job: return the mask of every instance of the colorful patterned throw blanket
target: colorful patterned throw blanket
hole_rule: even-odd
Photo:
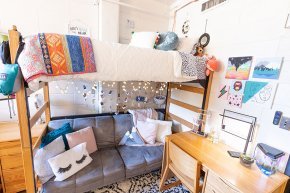
[[[65,75],[96,72],[96,67],[92,43],[90,38],[86,37],[77,36],[69,35],[64,35],[49,33],[39,33],[41,34],[30,36],[25,39],[25,44],[24,48],[19,57],[18,62],[21,68],[24,78],[28,82],[42,75],[51,76]]]

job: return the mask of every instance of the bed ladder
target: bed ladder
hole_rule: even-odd
[[[173,104],[181,107],[194,112],[199,113],[201,112],[201,108],[203,110],[207,110],[209,102],[211,86],[212,84],[213,72],[211,72],[209,76],[206,79],[206,83],[204,88],[193,86],[184,85],[175,83],[168,83],[168,90],[167,94],[166,111],[165,120],[173,120],[178,122],[183,125],[184,125],[189,128],[193,128],[193,123],[186,120],[170,112],[170,104]],[[176,89],[190,92],[203,95],[203,98],[202,107],[200,108],[196,106],[191,105],[178,100],[171,98],[171,95],[172,89]],[[205,121],[207,116],[203,116],[203,121]],[[201,130],[202,131],[204,131],[204,124]]]
[[[44,131],[34,145],[32,148],[31,133],[31,129],[36,123],[43,113],[45,113],[45,117],[46,123],[42,126],[47,128],[47,125],[50,120],[50,109],[49,94],[49,90],[48,83],[43,83],[42,86],[44,94],[44,103],[37,111],[34,115],[30,117],[29,107],[27,93],[24,83],[24,79],[22,79],[21,84],[21,88],[16,94],[17,107],[19,124],[20,132],[21,143],[21,147],[23,163],[25,180],[26,192],[29,193],[36,193],[36,177],[34,173],[33,160],[33,149],[39,145],[41,141],[41,137],[45,134],[45,129]],[[17,30],[17,26],[13,26],[13,29],[8,31],[9,37],[9,41],[11,61],[12,64],[15,63],[16,56],[20,41],[20,34]]]

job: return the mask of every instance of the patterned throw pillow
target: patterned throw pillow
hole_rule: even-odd
[[[54,157],[49,159],[48,161],[52,169],[52,170],[56,177],[54,181],[62,181],[68,178],[82,169],[86,166],[91,163],[92,159],[89,155],[87,150],[86,147],[86,143],[82,143],[65,152]]]
[[[97,146],[94,134],[92,128],[93,127],[87,127],[85,128],[75,132],[66,134],[66,138],[68,142],[70,148],[72,148],[79,144],[86,142],[87,142],[87,149],[89,154],[93,153],[93,152],[97,151]]]
[[[44,147],[40,149],[37,150],[35,155],[34,158],[34,166],[35,172],[39,178],[42,183],[46,183],[48,180],[54,176],[53,172],[47,160],[58,155],[64,152],[65,152],[65,147],[62,136],[61,136],[56,139]]]
[[[66,138],[65,135],[69,133],[73,132],[73,130],[70,125],[69,123],[66,123],[59,128],[60,129],[56,129],[52,131],[51,131],[45,135],[42,139],[42,144],[41,142],[40,148],[42,148],[49,144],[50,143],[57,138],[61,136],[63,137],[63,139],[65,146],[66,150],[70,149]]]

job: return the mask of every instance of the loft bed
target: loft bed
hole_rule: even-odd
[[[34,85],[29,85],[35,90],[43,88],[44,96],[44,103],[37,111],[34,115],[30,117],[29,108],[27,97],[27,81],[23,80],[21,82],[21,88],[16,94],[17,107],[19,123],[21,146],[24,170],[26,190],[28,193],[32,193],[36,192],[36,187],[40,185],[37,178],[34,173],[33,164],[33,150],[39,146],[43,135],[45,135],[47,130],[43,129],[39,137],[32,146],[32,141],[31,128],[35,125],[43,113],[45,113],[45,123],[41,126],[46,129],[48,124],[51,119],[49,93],[49,87],[48,82],[54,80],[59,80],[68,78],[74,78],[74,76],[86,80],[92,80],[88,77],[94,76],[92,74],[82,74],[81,77],[78,75],[69,75],[64,78],[64,76],[55,77],[43,76],[39,76],[33,80]],[[196,77],[191,79],[185,78],[179,78],[173,77],[172,67],[168,77],[165,76],[161,79],[157,79],[151,75],[149,77],[144,77],[149,72],[154,74],[152,67],[145,70],[145,74],[141,75],[137,80],[146,79],[142,81],[159,81],[168,82],[167,99],[165,111],[165,118],[168,120],[174,120],[190,128],[194,126],[189,122],[169,112],[170,104],[174,104],[195,112],[199,112],[205,110],[208,108],[209,97],[213,75],[212,71],[209,76],[204,80],[196,80]],[[171,98],[171,89],[179,89],[203,95],[202,109]],[[9,40],[11,60],[13,64],[15,61],[20,42],[20,34],[17,30],[16,26],[13,26],[13,30],[9,30]],[[204,87],[196,87],[178,84],[175,82],[189,82],[194,83],[200,83]],[[129,81],[124,76],[122,77],[113,77],[114,81]],[[100,67],[98,72],[100,76],[104,76],[100,73],[105,73],[109,71],[103,71]],[[151,54],[158,53],[155,51],[148,51],[147,56],[149,58]],[[94,77],[95,80],[105,80],[105,79],[98,77]],[[162,74],[167,72],[162,71],[157,73]],[[146,64],[146,60],[143,60],[142,64]],[[135,66],[134,69],[135,69],[141,66]],[[136,49],[138,53],[141,49]],[[123,56],[124,62],[127,61]],[[165,58],[166,54],[162,52]],[[106,70],[110,70],[107,66]],[[132,81],[136,79],[128,79]],[[203,117],[204,121],[207,117]],[[142,57],[137,59],[142,60]],[[108,47],[110,45],[106,43]],[[128,51],[131,48],[127,48]]]

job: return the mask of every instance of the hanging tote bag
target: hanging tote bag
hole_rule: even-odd
[[[15,93],[20,89],[21,85],[22,76],[20,68],[18,64],[10,64],[10,52],[9,43],[5,41],[1,43],[0,48],[0,54],[1,58],[0,65],[0,91],[3,95],[8,96]],[[20,42],[18,50],[16,56],[16,62],[17,62],[19,55],[23,49],[24,45],[22,41],[22,37],[20,35]]]
[[[18,64],[0,64],[0,93],[1,93],[6,96],[15,93],[20,89],[21,83],[21,73]]]

